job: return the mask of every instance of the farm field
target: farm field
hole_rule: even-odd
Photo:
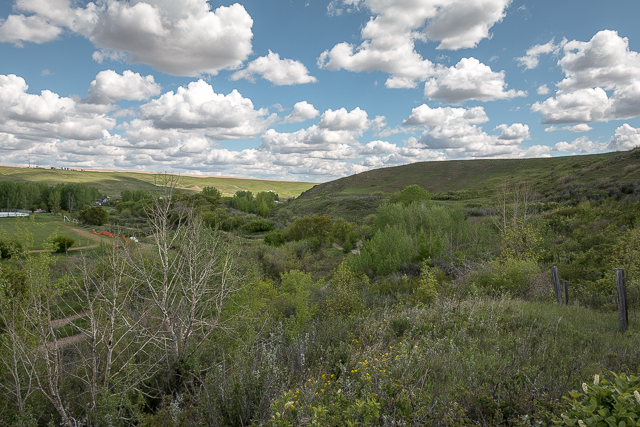
[[[39,214],[33,214],[27,218],[0,218],[0,231],[9,235],[16,235],[20,230],[27,229],[31,234],[33,238],[33,250],[39,250],[43,249],[43,244],[52,236],[64,236],[73,238],[76,242],[73,248],[97,245],[102,240],[107,240],[102,237],[92,233],[89,228],[83,228],[79,226],[63,220],[59,215],[41,213]]]
[[[0,170],[0,180],[19,182],[41,182],[50,185],[55,185],[59,183],[83,183],[97,188],[102,192],[110,196],[118,195],[123,189],[153,191],[158,189],[155,183],[157,174],[138,172],[108,172],[85,171],[33,168],[26,168],[2,166]],[[295,197],[312,187],[316,183],[263,180],[247,178],[203,177],[180,175],[178,190],[189,192],[195,192],[207,186],[217,187],[224,195],[232,195],[238,190],[250,191],[254,193],[262,191],[274,191],[284,198]]]

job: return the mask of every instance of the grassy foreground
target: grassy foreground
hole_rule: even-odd
[[[65,170],[36,169],[2,166],[0,170],[0,180],[19,182],[41,182],[54,186],[60,183],[81,183],[98,188],[102,192],[111,196],[119,194],[123,189],[152,191],[157,190],[156,181],[156,174],[137,172],[105,172]],[[180,175],[179,184],[179,190],[196,191],[208,186],[217,187],[224,195],[232,195],[239,190],[250,191],[254,193],[272,190],[284,198],[295,197],[315,185],[314,183],[219,177],[200,177]]]
[[[279,426],[316,425],[365,425],[393,425],[470,426],[475,425],[548,426],[565,411],[561,397],[592,379],[595,373],[610,378],[610,372],[637,372],[640,362],[637,342],[640,337],[640,322],[636,312],[631,315],[631,327],[627,333],[619,334],[616,313],[596,311],[576,306],[565,307],[550,303],[478,297],[465,300],[439,299],[434,306],[393,307],[369,306],[369,315],[345,318],[324,317],[305,333],[293,340],[274,334],[268,344],[248,349],[240,349],[225,371],[213,372],[207,380],[199,402],[204,412],[183,412],[183,422],[196,422],[204,417],[213,425],[230,425],[241,422]],[[260,402],[272,401],[268,409]]]

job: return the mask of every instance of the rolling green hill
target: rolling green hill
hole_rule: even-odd
[[[146,190],[151,191],[157,188],[155,184],[156,174],[137,172],[106,172],[51,169],[14,167],[2,166],[0,170],[0,180],[19,182],[42,182],[51,185],[74,182],[81,183],[96,187],[102,192],[110,196],[117,195],[124,189],[135,190]],[[231,195],[240,190],[248,190],[254,193],[272,190],[285,198],[297,196],[314,185],[315,183],[219,177],[201,177],[180,175],[178,187],[183,190],[197,191],[207,186],[216,187],[226,195]]]
[[[303,193],[286,207],[298,215],[307,215],[315,213],[327,213],[333,216],[341,216],[352,221],[357,221],[374,212],[385,199],[385,194],[397,192],[409,185],[416,184],[430,191],[441,204],[456,201],[483,205],[488,203],[495,193],[497,186],[506,180],[529,183],[545,200],[564,200],[570,195],[573,200],[599,193],[597,197],[605,197],[608,191],[622,191],[640,181],[640,148],[626,152],[615,152],[602,154],[530,159],[489,159],[414,163],[407,165],[373,170],[314,186]]]
[[[372,170],[315,186],[302,194],[302,199],[330,193],[358,195],[369,194],[379,191],[387,193],[401,190],[408,185],[416,184],[434,193],[448,192],[465,190],[481,194],[488,190],[493,191],[498,184],[506,179],[517,181],[528,181],[540,192],[544,194],[554,191],[560,182],[577,180],[584,183],[602,179],[634,181],[640,179],[640,149],[627,152],[617,152],[601,154],[548,158],[522,159],[488,159],[413,163],[408,165]]]

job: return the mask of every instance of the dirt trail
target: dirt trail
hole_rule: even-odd
[[[99,241],[99,237],[91,232],[87,230],[80,228],[75,227],[68,225],[64,222],[61,226],[75,232],[76,233],[82,236],[90,239],[95,241]]]
[[[74,335],[58,339],[57,342],[58,347],[63,348],[70,345],[77,343],[84,340],[89,337],[83,333],[79,333]],[[60,328],[66,325],[75,320],[83,317],[87,315],[87,312],[82,312],[71,315],[65,318],[52,320],[49,325],[54,328]],[[54,342],[50,342],[46,344],[46,348],[50,350],[54,348]]]
[[[96,244],[96,245],[85,246],[79,247],[73,247],[68,249],[68,251],[74,251],[86,249],[91,249],[99,247],[100,246]],[[39,250],[31,250],[30,253],[40,253],[46,251],[42,249]]]
[[[81,312],[72,315],[65,318],[53,320],[50,323],[51,327],[55,328],[59,328],[64,326],[73,321],[87,315],[87,312]]]
[[[57,340],[57,344],[59,348],[63,348],[72,344],[80,342],[88,338],[88,335],[82,334],[84,333],[80,333],[75,335],[63,338]],[[49,350],[54,348],[54,342],[50,342],[46,345]]]

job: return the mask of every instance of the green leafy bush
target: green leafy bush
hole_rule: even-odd
[[[20,253],[23,249],[22,243],[16,239],[6,239],[0,240],[0,257],[4,259],[10,258],[14,255]]]
[[[640,378],[630,375],[612,373],[614,378],[612,383],[604,379],[600,380],[599,375],[595,375],[593,384],[582,383],[582,392],[573,391],[569,393],[571,397],[564,397],[568,405],[568,409],[562,414],[562,418],[555,421],[556,425],[599,427],[628,427],[640,425]]]
[[[389,199],[389,203],[401,203],[406,206],[412,203],[417,202],[426,202],[431,200],[431,196],[428,190],[423,189],[417,185],[410,185],[405,188],[402,192],[395,194],[391,195]]]
[[[264,242],[269,245],[274,246],[279,246],[283,244],[285,240],[284,235],[281,229],[276,229],[268,232],[264,237]]]
[[[372,271],[377,275],[387,275],[396,271],[404,264],[410,262],[414,256],[414,245],[411,236],[402,228],[398,226],[387,226],[383,230],[379,230],[370,241],[366,242],[361,250],[361,254],[350,259],[350,264],[352,268],[367,271]]]
[[[529,260],[521,260],[510,258],[504,261],[497,260],[490,263],[481,270],[470,277],[470,281],[476,286],[487,291],[492,294],[501,294],[507,292],[515,296],[523,296],[529,293],[530,288],[536,277],[540,272],[540,267],[535,261]]]
[[[421,270],[421,275],[419,281],[419,285],[415,293],[415,298],[418,303],[429,305],[435,302],[437,295],[436,287],[437,281],[436,275],[437,273],[437,268],[432,268],[426,263],[424,263]]]
[[[331,235],[332,229],[332,222],[329,215],[312,215],[299,218],[289,225],[285,232],[286,240],[293,241],[315,238],[322,244],[326,243]]]
[[[91,225],[102,226],[108,222],[108,214],[106,210],[97,206],[93,206],[79,212],[79,218],[81,222]]]
[[[75,239],[65,236],[58,236],[53,239],[53,243],[54,243],[56,248],[55,252],[58,253],[64,253],[68,251],[75,243]]]
[[[270,231],[273,227],[274,223],[265,219],[254,219],[245,224],[243,228],[248,231],[253,233],[258,232]]]

